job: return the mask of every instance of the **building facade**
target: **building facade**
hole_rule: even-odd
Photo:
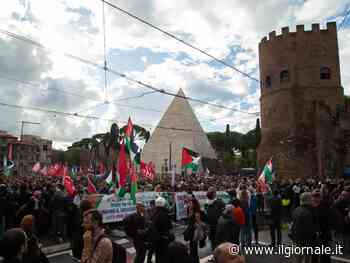
[[[42,167],[51,164],[52,150],[52,141],[44,139],[40,137],[31,135],[23,135],[22,140],[18,140],[18,138],[5,132],[6,131],[0,131],[0,157],[2,161],[5,158],[13,161],[14,163],[13,174],[18,175],[27,175],[31,173],[32,168],[35,163],[40,162]],[[3,162],[0,163],[3,165]]]
[[[326,29],[320,29],[319,24],[312,24],[312,31],[305,31],[304,25],[297,25],[296,32],[290,32],[288,27],[282,28],[282,34],[277,36],[275,31],[269,33],[269,38],[264,37],[259,44],[259,56],[261,87],[261,131],[262,139],[258,149],[258,162],[261,169],[270,157],[274,158],[277,175],[283,178],[320,176],[341,176],[349,147],[347,139],[348,123],[347,115],[349,111],[341,84],[337,34],[336,23],[327,23]],[[342,140],[345,149],[338,149]],[[344,159],[343,163],[340,159]]]

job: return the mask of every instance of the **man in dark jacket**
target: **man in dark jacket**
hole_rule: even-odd
[[[342,235],[344,246],[345,251],[350,251],[350,221],[348,216],[350,205],[350,195],[348,191],[342,191],[338,199],[335,203],[335,206],[339,220],[338,225],[338,230]]]
[[[270,228],[271,242],[271,246],[275,247],[276,245],[276,234],[277,236],[277,245],[281,245],[282,240],[281,229],[282,209],[282,201],[280,197],[279,192],[278,190],[274,190],[273,195],[273,196],[270,201]]]
[[[223,243],[228,242],[234,243],[237,244],[239,243],[239,233],[240,229],[238,225],[236,223],[233,217],[233,212],[232,214],[233,206],[231,205],[227,205],[223,213],[220,217],[217,224],[215,240],[216,244],[215,243],[216,247]]]
[[[211,242],[211,246],[212,250],[214,250],[216,246],[214,245],[216,244],[215,240],[217,223],[222,213],[225,208],[225,205],[222,200],[218,199],[216,199],[216,192],[214,188],[210,187],[208,191],[207,196],[209,200],[209,203],[206,208],[206,222],[209,226],[209,238]]]
[[[136,251],[136,256],[134,262],[137,263],[143,263],[145,259],[146,253],[145,237],[146,233],[145,209],[142,202],[138,202],[136,205],[136,213],[133,214],[126,218],[125,223],[125,231],[127,235],[133,239],[134,246]]]
[[[163,197],[158,197],[155,202],[156,207],[156,211],[152,218],[152,222],[149,230],[150,240],[152,244],[152,248],[154,249],[156,256],[156,263],[160,263],[167,262],[166,255],[167,257],[167,253],[168,244],[173,241],[174,237],[170,232],[172,228],[172,223],[167,210],[165,207],[166,205],[166,201]]]
[[[334,224],[334,219],[335,221],[336,216],[335,212],[331,208],[331,203],[327,196],[323,196],[319,190],[315,190],[312,194],[315,212],[317,219],[318,224],[319,222],[320,241],[320,245],[322,245],[325,247],[329,246],[332,239],[331,229]],[[331,263],[331,255],[322,254],[324,255],[320,255],[320,263]]]
[[[314,214],[313,207],[312,196],[310,192],[306,192],[300,195],[300,206],[293,211],[292,218],[291,237],[293,241],[297,246],[302,247],[311,247],[317,245],[317,236],[318,226],[316,218]],[[297,262],[311,262],[312,255],[296,255],[297,258]]]

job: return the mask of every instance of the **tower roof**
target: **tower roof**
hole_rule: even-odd
[[[198,153],[203,157],[215,159],[216,158],[216,154],[199,122],[192,109],[192,108],[187,99],[181,98],[186,96],[182,89],[179,89],[177,95],[182,96],[174,98],[165,112],[157,126],[153,132],[151,138],[145,146],[142,153],[142,158],[146,161],[153,161],[156,165],[157,170],[159,171],[164,163],[164,160],[171,158],[173,164],[176,164],[177,170],[181,169],[181,155],[183,147],[189,148]]]

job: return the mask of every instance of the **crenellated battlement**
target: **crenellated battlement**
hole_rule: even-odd
[[[296,31],[291,33],[289,27],[283,27],[281,30],[281,34],[279,35],[276,34],[276,31],[273,31],[268,34],[268,37],[265,36],[261,41],[260,44],[267,43],[282,39],[289,38],[289,37],[293,38],[297,37],[302,34],[308,33],[306,34],[315,33],[328,33],[336,34],[337,32],[337,27],[336,22],[328,22],[325,29],[320,29],[320,25],[318,23],[312,24],[312,30],[305,30],[305,29],[304,25],[296,25]]]

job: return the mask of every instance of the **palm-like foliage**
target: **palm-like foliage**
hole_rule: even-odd
[[[104,166],[110,169],[117,163],[117,159],[119,151],[119,143],[122,137],[124,137],[127,126],[127,124],[120,129],[117,124],[113,123],[111,127],[109,132],[97,134],[89,138],[85,138],[77,142],[73,143],[71,148],[79,148],[88,151],[89,155],[89,164],[93,166],[95,170],[99,162],[103,162]],[[137,135],[139,139],[143,139],[147,142],[150,137],[150,132],[144,128],[137,125],[133,125],[134,132],[133,136]]]

